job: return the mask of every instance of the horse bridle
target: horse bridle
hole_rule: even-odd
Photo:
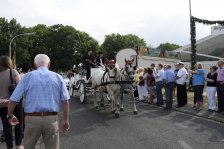
[[[132,75],[131,73],[134,73],[132,71],[129,71],[128,73],[127,68],[128,68],[126,64],[124,70],[122,74],[123,76],[125,76],[125,78],[131,80],[130,75]],[[127,75],[124,74],[125,71]],[[128,75],[128,78],[127,78]],[[133,74],[133,75],[135,75]],[[123,68],[122,68],[123,69]]]
[[[115,83],[119,80],[116,80],[117,70],[118,69],[114,68],[115,74],[114,76],[110,76],[110,74],[106,68],[106,70],[103,75],[102,79],[101,80],[101,84],[117,84]],[[108,75],[106,79],[106,82],[104,82],[104,79],[107,72],[108,74]],[[108,77],[110,81],[110,79],[114,79],[113,80],[112,82],[109,81],[108,83]]]
[[[121,80],[120,84],[122,84],[123,81],[126,81],[124,80],[122,80],[122,76],[126,77],[124,78],[126,79],[131,82],[132,82],[132,80],[130,76],[132,72],[133,71],[129,71],[129,73],[126,68],[128,68],[125,64],[125,68],[122,68],[122,70],[124,70],[122,73]],[[133,86],[135,85],[131,84],[132,87],[135,87]],[[125,75],[124,71],[125,72],[127,73]]]

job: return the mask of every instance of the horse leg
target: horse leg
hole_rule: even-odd
[[[111,101],[111,113],[114,114],[116,110],[115,108],[115,104],[113,98]]]
[[[73,86],[70,85],[69,90],[69,95],[72,96],[73,96]]]
[[[121,95],[120,100],[121,104],[120,109],[120,111],[124,111],[123,102],[123,92],[124,92],[122,88],[121,90],[120,97]]]
[[[94,106],[97,110],[99,108],[96,100],[96,88],[93,88],[92,92],[93,94],[92,93],[93,97]]]
[[[111,102],[111,99],[108,93],[107,93],[106,97],[107,97],[108,102],[112,103]]]
[[[132,100],[133,104],[133,114],[135,114],[135,116],[138,112],[137,108],[136,107],[136,100],[134,96],[134,91],[135,90],[131,89]]]
[[[115,117],[118,118],[120,117],[120,113],[119,109],[120,111],[119,97],[118,98],[119,94],[120,93],[115,93],[117,94],[112,97],[116,97],[114,99],[115,102],[116,100],[116,106],[115,113]]]
[[[109,98],[110,96],[111,102],[110,101],[111,105],[111,112],[112,114],[116,112],[115,111],[114,104],[115,106],[114,101],[114,96],[111,90],[107,88],[108,94]]]
[[[68,91],[70,96],[73,96],[72,90],[73,92],[73,88],[72,79],[71,81],[72,77],[69,81],[69,90]]]
[[[102,107],[104,107],[104,102],[103,91],[101,87],[100,86],[99,90],[101,102],[100,105]]]
[[[69,89],[68,92],[69,90],[69,95],[72,96],[73,96],[73,85],[70,81],[69,85]]]
[[[72,89],[71,93],[72,91],[71,95],[73,98],[74,92],[73,87]]]

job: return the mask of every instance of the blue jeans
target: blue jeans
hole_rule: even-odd
[[[171,108],[173,103],[173,93],[174,83],[172,82],[167,84],[166,85],[165,91],[166,95],[166,107]]]
[[[157,98],[157,102],[161,104],[163,103],[163,97],[162,92],[163,82],[162,81],[158,81],[157,83],[156,81],[156,90]]]

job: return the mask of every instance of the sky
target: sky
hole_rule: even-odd
[[[101,44],[103,43],[105,36],[112,33],[127,34],[134,34],[145,40],[148,46],[156,47],[161,43],[168,42],[178,44],[182,46],[190,43],[190,39],[189,0],[0,0],[0,17],[4,17],[9,20],[14,18],[23,26],[30,27],[39,24],[45,24],[49,26],[56,24],[70,25],[79,30],[86,32]],[[192,11],[192,15],[201,19],[216,20],[224,20],[224,11],[223,13],[224,0],[191,0]],[[201,24],[197,24],[196,27],[197,40],[211,34],[210,27]]]

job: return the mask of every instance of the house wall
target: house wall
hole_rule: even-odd
[[[166,65],[172,65],[170,66],[174,69],[175,68],[175,64],[176,64],[181,60],[176,59],[172,59],[156,57],[144,56],[138,55],[137,61],[138,67],[142,67],[145,68],[150,67],[150,66],[153,62],[156,66],[161,63],[161,64]],[[131,49],[124,49],[120,51],[119,51],[117,55],[116,56],[116,60],[120,68],[123,68],[125,63],[125,58],[131,60],[129,59],[135,58],[135,60],[133,64],[136,64],[136,54],[135,50]],[[211,66],[217,65],[217,62],[219,61],[202,61],[197,63],[201,63],[206,72],[206,74],[208,73]],[[183,62],[185,63],[185,67],[189,70],[190,70],[190,62]]]
[[[175,64],[177,64],[180,60],[171,59],[163,58],[152,57],[144,56],[139,56],[138,59],[138,63],[139,65],[137,66],[145,68],[150,67],[150,66],[153,62],[156,66],[160,63],[164,65],[172,65],[170,66],[174,69],[175,68]],[[217,65],[217,62],[219,61],[202,61],[197,63],[203,64],[202,65],[203,67],[204,70],[205,68],[206,74],[208,73],[211,66]],[[184,62],[185,66],[189,71],[190,69],[190,62]]]

